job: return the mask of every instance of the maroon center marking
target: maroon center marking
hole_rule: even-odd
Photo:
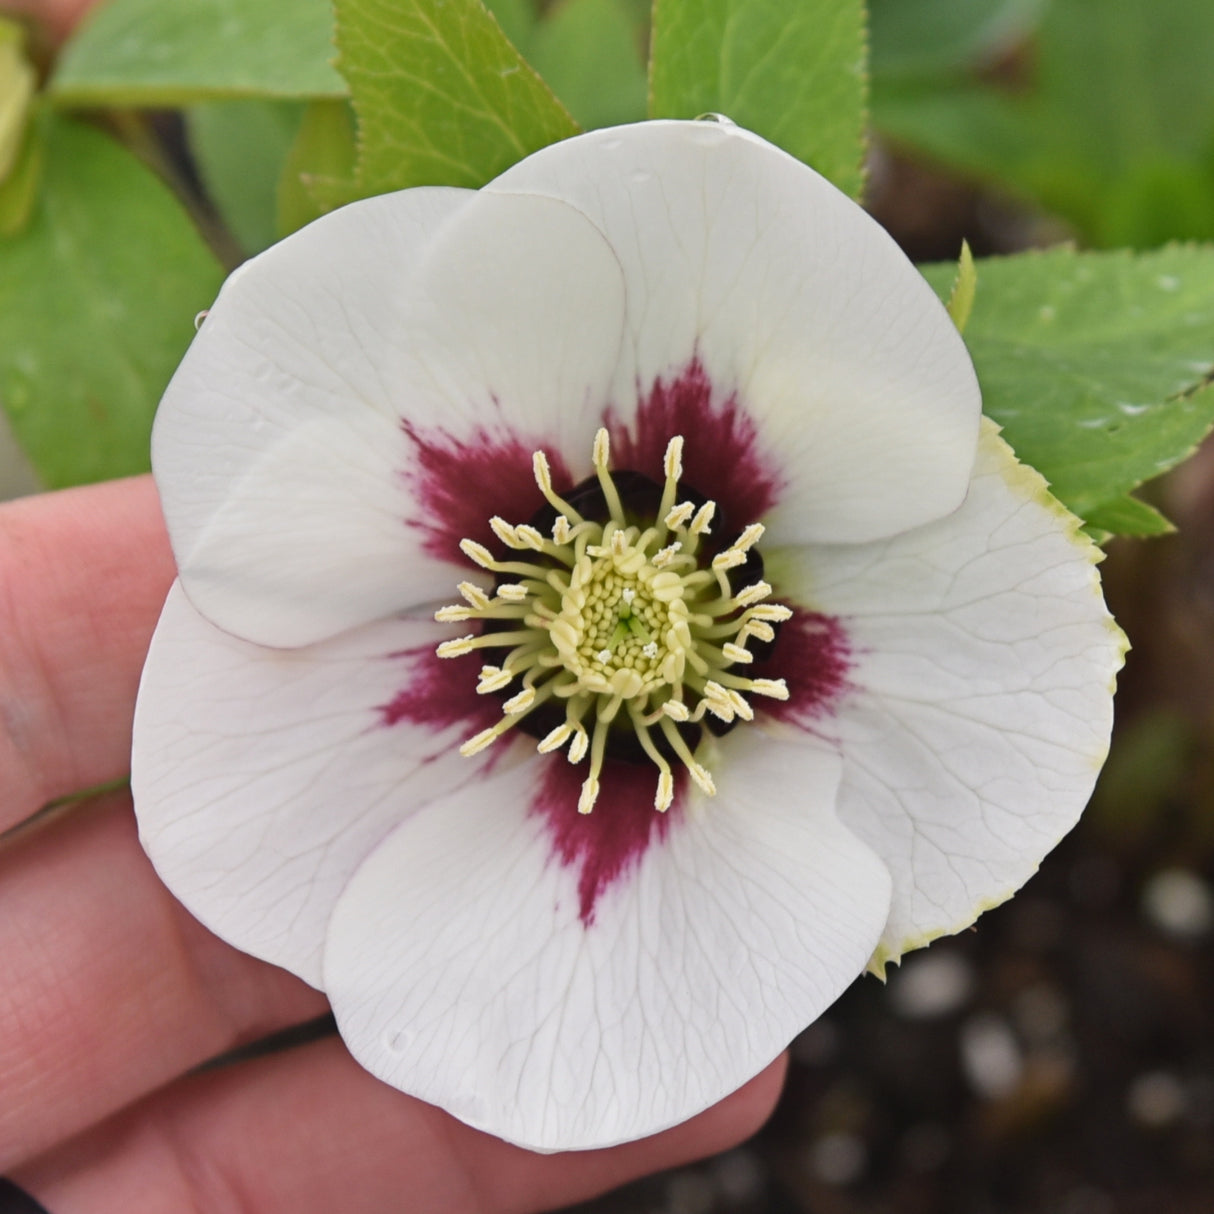
[[[591,814],[583,815],[575,812],[585,767],[571,765],[563,756],[548,757],[532,811],[544,817],[554,855],[565,867],[578,870],[579,919],[586,928],[593,924],[598,900],[614,883],[632,874],[649,845],[661,842],[681,817],[686,784],[686,770],[675,770],[674,802],[664,814],[655,810],[653,803],[658,774],[657,766],[630,764],[608,759],[602,770],[600,795]]]
[[[609,411],[606,421],[611,435],[613,467],[638,471],[661,484],[664,479],[663,461],[668,442],[675,434],[684,436],[683,481],[717,503],[729,526],[736,530],[761,519],[777,501],[784,480],[759,449],[756,426],[733,393],[721,401],[714,399],[714,387],[699,359],[695,358],[670,380],[657,379],[639,404],[633,424],[627,428]]]
[[[475,653],[451,659],[439,658],[434,646],[418,646],[387,656],[401,661],[405,668],[402,688],[391,701],[378,709],[383,726],[391,727],[401,722],[425,726],[437,734],[462,723],[469,737],[495,724],[501,718],[501,704],[496,698],[477,694],[476,688],[479,659]]]
[[[661,484],[666,446],[675,434],[684,436],[684,482],[717,501],[729,529],[761,519],[777,501],[785,481],[760,449],[756,427],[734,394],[715,400],[713,385],[697,357],[674,377],[655,380],[627,427],[609,409],[604,420],[612,436],[614,468],[635,470]],[[560,454],[541,442],[479,430],[463,441],[440,429],[424,432],[407,422],[402,425],[415,450],[404,476],[419,508],[407,524],[424,532],[423,549],[433,556],[467,565],[458,543],[465,537],[499,550],[488,520],[496,514],[515,524],[532,518],[544,501],[533,478],[532,453],[542,447],[548,456],[558,493],[574,483]],[[658,768],[607,760],[601,774],[601,794],[591,815],[575,812],[586,764],[574,766],[561,754],[535,757],[538,786],[531,811],[543,817],[555,859],[576,872],[580,919],[589,928],[602,894],[634,872],[646,850],[682,820],[688,773],[676,766],[674,805],[663,815],[652,808]],[[840,620],[800,609],[780,628],[771,655],[744,671],[752,677],[785,678],[791,695],[787,702],[752,696],[756,711],[809,730],[826,715],[848,687],[852,648]],[[405,721],[440,732],[464,722],[468,738],[499,721],[502,709],[498,697],[476,694],[478,655],[441,660],[428,645],[396,654],[407,666],[403,689],[378,711],[385,727]]]
[[[561,493],[573,484],[561,455],[544,443],[513,435],[502,437],[479,428],[469,439],[456,439],[440,429],[425,433],[406,420],[401,425],[414,446],[414,459],[403,474],[420,509],[407,524],[424,532],[423,549],[433,556],[462,565],[470,564],[459,548],[460,539],[470,538],[496,551],[501,548],[488,522],[495,514],[515,524],[529,520],[545,502],[533,475],[532,455],[542,447],[549,458],[555,488]]]
[[[746,672],[749,678],[784,678],[789,691],[789,700],[781,701],[761,696],[749,697],[755,711],[807,729],[832,712],[837,700],[850,688],[849,675],[852,665],[851,643],[839,618],[795,607],[792,618],[780,625],[772,651],[765,660],[755,662]]]

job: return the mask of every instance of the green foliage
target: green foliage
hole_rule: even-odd
[[[869,0],[871,43],[871,64],[875,93],[879,85],[893,80],[932,80],[944,75],[963,73],[974,65],[990,61],[1004,49],[1018,43],[1035,27],[1048,0]]]
[[[69,106],[183,106],[205,99],[247,97],[311,98],[344,95],[345,84],[330,64],[334,54],[332,13],[326,0],[142,0],[112,0],[97,7],[65,49],[49,91],[58,104]]]
[[[40,190],[27,227],[19,235],[0,241],[0,398],[18,438],[42,480],[52,488],[146,470],[151,419],[161,393],[193,335],[193,316],[213,300],[223,274],[173,195],[141,163],[100,132],[51,115],[36,134],[45,144]]]
[[[963,241],[956,274],[947,302],[947,310],[958,331],[963,334],[967,326],[972,310],[977,288],[977,272],[973,256],[968,243]]]
[[[957,61],[943,77],[905,69],[909,56],[886,46],[896,35],[902,47],[939,45],[941,20],[963,30],[972,16],[972,0],[877,0],[874,12],[874,119],[879,129],[898,142],[1035,200],[1071,221],[1092,243],[1149,246],[1171,238],[1214,239],[1214,75],[1208,63],[1214,43],[1214,5],[1186,0],[1053,0],[1045,9],[1032,54],[1022,64],[1028,78],[1015,88],[981,79],[981,55]],[[995,8],[994,0],[982,0],[981,8]]]
[[[190,149],[206,192],[246,254],[255,254],[278,239],[278,192],[284,164],[296,140],[304,112],[302,103],[250,99],[200,103],[185,112]]]
[[[566,0],[549,13],[535,29],[526,48],[519,47],[582,127],[589,129],[643,120],[646,115],[647,82],[636,25],[623,0]]]
[[[0,16],[0,182],[4,181],[15,164],[22,145],[28,112],[35,88],[35,74],[24,54],[24,40],[21,28]]]
[[[43,155],[43,144],[33,123],[27,126],[18,155],[7,176],[0,184],[0,237],[14,236],[21,232],[30,220],[40,180]]]
[[[425,184],[479,187],[530,152],[576,133],[578,127],[537,73],[526,63],[479,0],[336,0],[339,68],[349,84],[359,128],[358,194],[362,196]]]
[[[705,112],[718,112],[772,141],[818,170],[851,196],[859,196],[862,188],[867,75],[863,0],[655,0],[650,85],[650,112],[653,117],[693,118]]]
[[[1165,520],[1148,506],[1125,496],[1134,488],[1183,460],[1210,429],[1214,416],[1214,247],[1173,246],[1150,254],[1078,253],[1068,248],[979,261],[977,294],[965,336],[982,386],[985,411],[1001,425],[1019,457],[1045,474],[1056,496],[1095,529],[1132,534],[1153,534],[1169,528]],[[948,297],[956,273],[953,265],[927,266],[925,274],[942,299]]]
[[[297,136],[285,160],[278,185],[276,227],[279,237],[287,235],[354,196],[357,153],[353,110],[348,101],[322,100],[311,103],[305,111]]]

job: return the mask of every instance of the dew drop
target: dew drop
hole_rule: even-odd
[[[706,112],[697,116],[695,121],[716,124],[731,127],[737,126],[728,116],[715,112]]]
[[[384,1032],[383,1045],[391,1054],[398,1055],[405,1053],[412,1044],[415,1035],[409,1029],[389,1029]]]

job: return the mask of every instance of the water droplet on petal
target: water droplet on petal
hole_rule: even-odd
[[[409,1029],[393,1029],[389,1028],[385,1033],[383,1039],[384,1046],[390,1053],[399,1055],[405,1053],[413,1043],[414,1035]]]
[[[736,124],[727,116],[716,112],[707,112],[697,116],[695,121],[700,122],[712,123],[735,128]]]

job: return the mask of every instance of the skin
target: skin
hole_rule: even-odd
[[[124,777],[128,767],[131,721],[140,668],[173,568],[153,483],[140,477],[0,505],[0,830],[0,999],[0,1167],[57,1214],[224,1214],[236,1210],[265,1214],[380,1214],[395,1209],[464,1214],[551,1209],[604,1191],[639,1175],[724,1149],[755,1132],[773,1107],[784,1074],[782,1059],[721,1105],[655,1138],[604,1151],[542,1156],[508,1146],[374,1080],[357,1066],[334,1037],[194,1075],[195,1067],[235,1047],[324,1013],[324,997],[287,973],[236,951],[198,925],[163,888],[138,844],[129,794],[121,790],[35,816],[48,801]]]

